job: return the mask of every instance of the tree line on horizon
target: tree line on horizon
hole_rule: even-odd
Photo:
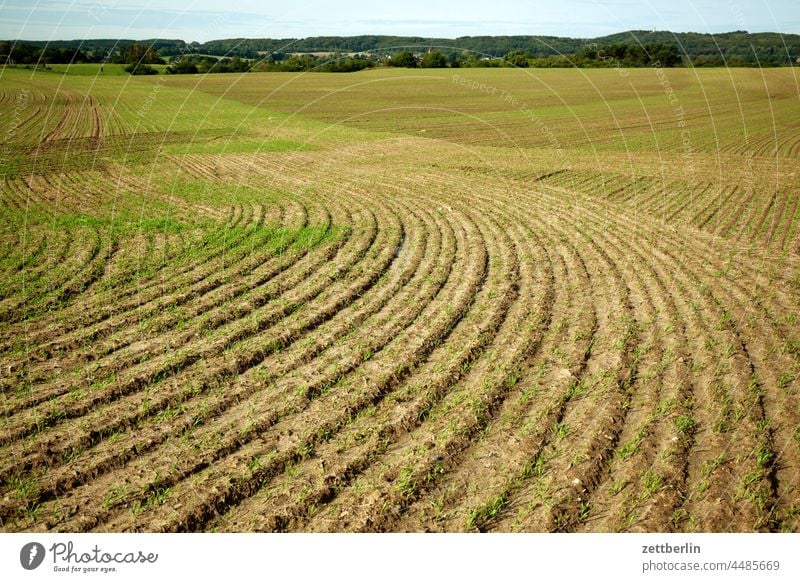
[[[153,74],[158,72],[149,65],[167,63],[166,72],[174,74],[262,71],[303,71],[350,72],[380,66],[433,68],[448,67],[584,67],[701,66],[784,66],[800,64],[800,36],[739,31],[712,36],[707,34],[630,31],[595,39],[577,39],[557,37],[508,36],[463,37],[451,40],[385,36],[317,37],[302,39],[230,39],[198,43],[161,39],[137,41],[103,39],[82,41],[0,41],[0,64],[18,64],[26,66],[46,66],[52,64],[107,62],[127,64],[126,70],[133,74]]]
[[[673,33],[666,31],[630,31],[591,39],[545,36],[479,36],[451,39],[365,35],[348,37],[311,37],[302,39],[228,39],[189,44],[191,49],[201,53],[257,59],[273,54],[326,52],[390,54],[397,51],[425,52],[429,49],[437,50],[451,57],[465,51],[474,52],[481,58],[497,58],[516,52],[528,53],[538,58],[580,55],[586,47],[620,45],[667,45],[676,47],[686,65],[703,66],[780,66],[796,65],[800,54],[800,35],[773,33],[751,33],[739,31],[714,35],[698,33]]]

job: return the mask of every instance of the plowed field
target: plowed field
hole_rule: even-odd
[[[263,74],[133,78],[73,77],[0,68],[0,528],[4,531],[800,531],[800,83],[791,69],[749,70],[380,70],[351,74]]]

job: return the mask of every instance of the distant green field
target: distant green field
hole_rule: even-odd
[[[118,66],[79,65],[46,71],[0,68],[0,531],[74,531],[800,532],[800,85],[793,69],[373,70],[351,74],[269,73],[131,77]]]
[[[130,75],[123,70],[126,65],[122,64],[108,63],[103,64],[97,63],[79,63],[77,64],[55,64],[47,65],[48,69],[40,69],[36,72],[43,73],[65,74],[72,76],[119,76]],[[168,65],[150,65],[162,74]],[[14,67],[8,67],[9,71],[13,69],[26,70],[23,66],[18,66]]]
[[[267,110],[275,110],[372,131],[387,131],[486,145],[528,147],[584,147],[627,151],[674,152],[684,149],[682,132],[692,132],[692,148],[709,152],[744,151],[755,143],[779,143],[778,155],[794,156],[800,122],[797,79],[792,69],[679,69],[579,70],[442,69],[417,71],[382,69],[349,74],[281,73],[252,74],[235,80],[208,75],[201,78],[169,78],[167,86],[188,88]]]
[[[49,65],[53,72],[81,76],[92,76],[101,75],[105,76],[128,75],[123,68],[127,65],[110,63],[105,64],[93,63],[83,63],[79,64],[57,64]],[[162,73],[166,69],[167,65],[150,65],[155,69]]]
[[[93,76],[102,74],[107,76],[124,75],[128,74],[123,70],[125,65],[119,64],[103,64],[90,63],[88,64],[57,64],[49,65],[50,69],[55,73],[61,73],[69,75],[88,76]]]

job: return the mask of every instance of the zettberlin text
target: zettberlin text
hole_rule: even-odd
[[[681,545],[674,545],[667,543],[661,543],[663,544],[651,545],[642,545],[642,554],[698,554],[702,552],[700,546],[688,543],[685,543]]]

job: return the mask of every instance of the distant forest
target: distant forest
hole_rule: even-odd
[[[154,39],[136,41],[107,39],[75,41],[0,41],[0,63],[29,64],[48,64],[78,62],[154,63],[171,61],[172,67],[166,72],[181,73],[263,70],[297,71],[301,70],[352,71],[379,65],[422,67],[463,66],[579,67],[643,66],[800,66],[800,35],[738,31],[714,35],[695,33],[674,33],[663,31],[629,31],[592,39],[539,36],[482,36],[448,39],[383,36],[313,37],[302,39],[230,39],[188,43],[182,40]],[[334,53],[315,56],[310,53]]]
[[[738,31],[714,35],[695,33],[673,33],[665,31],[629,31],[592,39],[540,36],[480,36],[451,39],[381,36],[327,37],[311,37],[304,39],[232,39],[212,41],[197,45],[197,51],[209,54],[255,58],[274,53],[321,52],[338,52],[361,53],[380,51],[388,53],[403,49],[416,49],[425,51],[431,47],[451,56],[466,51],[489,57],[502,57],[513,52],[529,53],[538,58],[563,55],[578,55],[587,47],[617,45],[666,45],[675,47],[688,64],[718,66],[775,66],[796,65],[800,54],[800,35],[785,35],[777,33],[753,33]]]

